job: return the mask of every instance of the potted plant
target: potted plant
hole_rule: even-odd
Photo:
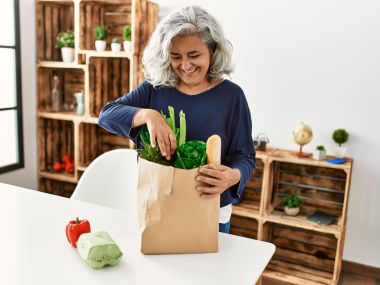
[[[346,147],[342,144],[344,144],[348,141],[349,137],[349,136],[348,132],[344,129],[337,129],[333,132],[332,137],[334,141],[337,145],[336,150],[336,157],[339,158],[343,158],[345,154],[346,150]]]
[[[297,195],[293,194],[288,194],[283,198],[283,202],[285,206],[284,209],[285,213],[288,215],[293,216],[297,216],[299,213],[299,208],[301,204],[301,200],[300,199]]]
[[[130,53],[132,44],[131,43],[131,26],[129,25],[125,25],[123,29],[123,35],[124,43],[123,41],[124,50],[126,53]]]
[[[324,146],[322,145],[318,145],[314,151],[313,154],[313,158],[316,160],[324,160],[326,157],[326,151]]]
[[[112,40],[111,47],[112,52],[116,52],[114,53],[120,52],[121,48],[121,46],[120,42],[118,38],[115,38]]]
[[[94,35],[96,39],[95,44],[96,49],[99,53],[99,51],[104,51],[106,48],[106,43],[105,39],[106,39],[108,34],[107,27],[103,25],[99,26],[97,26],[94,30]]]
[[[57,48],[61,48],[62,60],[67,63],[73,62],[74,58],[74,32],[69,30],[68,31],[59,33],[57,37]]]

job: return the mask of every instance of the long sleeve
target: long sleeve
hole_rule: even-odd
[[[225,160],[226,165],[230,167],[239,169],[241,173],[241,179],[239,183],[229,189],[232,198],[237,199],[242,195],[244,188],[252,173],[255,167],[255,152],[252,137],[252,124],[250,110],[243,92],[242,95],[236,103],[234,115],[230,117],[232,118],[230,129],[230,143],[228,147]]]
[[[102,109],[99,116],[99,125],[111,133],[131,138],[135,142],[141,128],[132,128],[133,119],[137,111],[143,108],[148,108],[151,94],[154,88],[146,81],[129,93],[117,99],[117,100],[108,102]]]

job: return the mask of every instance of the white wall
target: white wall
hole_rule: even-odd
[[[310,125],[314,132],[314,140],[305,147],[305,151],[312,151],[317,144],[326,145],[329,153],[333,154],[334,144],[331,138],[332,131],[337,128],[346,128],[350,134],[348,149],[348,155],[354,157],[354,165],[348,212],[348,222],[343,259],[373,266],[380,267],[380,217],[378,207],[380,200],[380,133],[376,127],[380,120],[380,0],[277,0],[253,1],[237,0],[231,1],[209,0],[157,0],[161,10],[160,17],[166,15],[171,9],[188,4],[197,4],[207,9],[218,18],[227,36],[234,45],[234,60],[237,68],[231,79],[241,85],[245,91],[253,115],[254,133],[265,132],[270,138],[271,146],[296,150],[297,146],[292,141],[291,130],[298,122],[303,121]]]
[[[33,189],[37,189],[36,140],[36,109],[35,74],[35,40],[36,36],[35,31],[35,7],[34,0],[20,0],[20,20],[21,40],[22,94],[23,116],[25,168],[0,175],[0,182],[26,187]]]
[[[380,201],[380,134],[375,127],[380,121],[380,34],[379,0],[278,0],[252,1],[236,0],[232,1],[210,0],[157,0],[161,16],[166,14],[172,9],[189,3],[201,5],[217,17],[234,46],[234,60],[237,68],[231,79],[241,85],[245,91],[251,108],[254,122],[254,133],[263,132],[269,135],[272,146],[296,150],[290,135],[292,127],[301,120],[307,123],[314,129],[314,139],[304,150],[311,151],[317,143],[327,146],[329,153],[333,153],[332,131],[341,126],[350,132],[348,155],[354,157],[354,166],[348,214],[348,220],[344,259],[380,268],[380,221],[377,207]],[[26,168],[0,176],[0,181],[36,189],[37,180],[36,160],[35,73],[35,35],[34,0],[21,0],[21,20],[22,66]]]

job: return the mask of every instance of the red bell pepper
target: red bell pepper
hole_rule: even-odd
[[[53,165],[53,169],[57,172],[60,172],[62,168],[62,166],[60,162],[56,161],[55,161]]]
[[[71,220],[66,226],[66,235],[69,242],[72,246],[76,247],[77,240],[78,240],[81,234],[91,232],[91,229],[89,221],[84,219],[85,220],[79,220],[78,216],[75,220]]]

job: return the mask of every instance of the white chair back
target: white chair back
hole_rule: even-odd
[[[92,203],[122,210],[132,214],[137,215],[137,179],[138,175],[137,156],[137,151],[130,149],[115,149],[102,154],[99,156],[90,164],[81,177],[71,197],[73,199]]]

